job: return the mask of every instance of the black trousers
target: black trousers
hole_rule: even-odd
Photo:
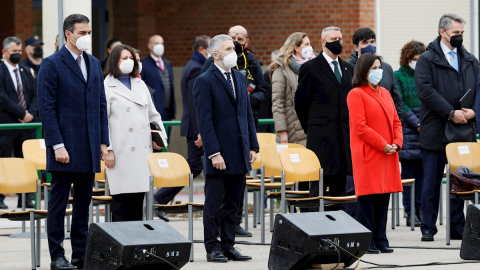
[[[323,175],[324,185],[324,196],[344,196],[345,194],[346,179],[346,175]],[[310,182],[310,187],[309,196],[314,197],[319,196],[319,182],[317,181]],[[325,206],[325,211],[329,211],[344,210],[344,204],[334,204],[336,205]],[[310,208],[310,212],[318,212],[318,208]]]
[[[207,253],[222,249],[227,250],[233,248],[235,241],[235,221],[236,213],[241,204],[242,195],[241,191],[245,181],[245,174],[207,174],[205,184],[205,198],[203,224],[204,224],[204,243]],[[219,230],[221,239],[220,242],[217,238]]]
[[[64,240],[64,219],[72,182],[73,184],[73,208],[71,234],[72,259],[85,257],[88,231],[89,207],[91,201],[94,178],[94,173],[55,172],[52,172],[52,190],[50,196],[48,207],[47,224],[47,231],[50,255],[52,261],[64,255],[64,249],[61,245]]]
[[[22,129],[18,130],[9,131],[5,132],[5,131],[0,133],[0,157],[12,157],[12,152],[14,157],[23,158],[22,143],[26,140],[35,138],[35,130],[27,130]],[[34,193],[27,193],[27,200],[34,200]],[[21,193],[18,193],[18,204],[21,205],[22,200]],[[0,193],[0,202],[4,202],[5,195]]]
[[[442,185],[442,181],[445,164],[447,163],[445,150],[433,151],[424,149],[422,150],[423,160],[424,177],[421,207],[422,212],[423,224],[421,228],[421,232],[429,231],[436,235],[437,232],[436,222],[438,214],[440,187]],[[464,226],[465,221],[464,212],[463,214],[464,201],[457,199],[451,199],[451,231],[454,232],[462,231]]]
[[[140,193],[129,193],[112,195],[112,203],[111,207],[112,211],[112,222],[131,221],[139,221],[143,220],[143,202],[145,195],[145,191]]]
[[[198,139],[194,137],[187,137],[187,161],[194,178],[198,176],[203,170],[203,165],[202,158],[204,154],[203,147],[199,148],[193,143]],[[159,204],[166,204],[172,200],[184,187],[165,187],[167,188],[162,188],[156,192],[154,196]]]
[[[387,218],[389,201],[390,197],[390,192],[385,194],[377,194],[358,196],[357,201],[357,220],[368,229],[372,232],[372,236],[370,245],[370,249],[382,249],[390,246],[386,234]]]

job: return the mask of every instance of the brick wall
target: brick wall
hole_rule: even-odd
[[[16,36],[22,40],[22,49],[25,39],[33,35],[33,9],[32,0],[2,0],[0,3],[0,14],[2,14],[0,17],[0,42],[3,42],[4,39],[9,36]],[[22,59],[26,57],[23,54]]]
[[[334,25],[342,28],[344,43],[343,59],[347,58],[353,49],[351,39],[355,30],[361,27],[375,27],[375,0],[345,0],[341,1],[321,0],[267,0],[261,1],[249,0],[237,1],[207,0],[195,3],[189,0],[166,0],[162,1],[144,0],[133,3],[125,0],[117,1],[116,10],[114,14],[115,30],[115,36],[121,39],[126,43],[141,49],[143,58],[148,53],[147,40],[150,35],[159,34],[165,38],[165,56],[170,59],[175,66],[182,66],[187,62],[191,54],[191,47],[195,36],[203,34],[214,36],[221,33],[226,33],[231,26],[239,24],[247,28],[250,38],[249,48],[253,50],[257,58],[264,64],[269,64],[270,52],[279,48],[290,34],[297,31],[302,31],[308,33],[312,44],[317,51],[321,50],[321,30],[328,26]],[[136,28],[136,33],[131,31]]]

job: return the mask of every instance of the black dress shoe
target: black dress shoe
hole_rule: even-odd
[[[389,247],[383,247],[385,248],[381,248],[378,250],[382,253],[393,253],[394,251],[395,250]]]
[[[164,212],[160,211],[155,211],[155,213],[158,217],[166,222],[169,222],[169,218],[166,216]]]
[[[245,230],[239,225],[235,225],[235,236],[238,237],[252,237],[252,233]]]
[[[31,201],[27,200],[26,203],[25,208],[35,208],[35,204]],[[17,203],[17,208],[22,208],[22,203],[20,202]]]
[[[77,269],[77,267],[73,265],[63,256],[58,258],[54,261],[52,261],[50,265],[51,269],[52,270],[64,270]]]
[[[367,254],[378,254],[381,252],[377,249],[369,249],[367,252]]]
[[[411,216],[409,213],[406,218],[406,221],[407,227],[411,227]],[[421,227],[422,224],[418,218],[416,214],[415,216],[415,227]]]
[[[207,253],[207,261],[210,262],[228,262],[228,258],[224,256],[224,255],[220,250],[216,250],[211,253]]]
[[[429,231],[424,231],[426,232],[422,232],[421,242],[422,241],[434,241],[434,239],[433,232]]]
[[[224,256],[228,258],[229,260],[238,261],[245,261],[250,260],[253,258],[250,256],[244,255],[234,248],[230,248],[232,249],[223,252]]]
[[[8,207],[3,201],[1,202],[0,203],[0,209],[8,209]]]
[[[83,269],[84,267],[84,262],[85,258],[83,257],[79,258],[74,258],[71,260],[71,264],[77,267],[77,269]]]

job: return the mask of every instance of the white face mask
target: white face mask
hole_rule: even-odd
[[[369,74],[368,79],[373,85],[378,85],[378,84],[381,80],[382,79],[383,71],[382,69],[371,69]]]
[[[416,65],[417,61],[412,61],[414,60],[410,61],[409,66],[411,69],[415,70]]]
[[[129,74],[133,71],[134,65],[134,61],[131,59],[127,59],[123,61],[119,64],[119,67],[120,71],[124,74]]]
[[[143,67],[141,62],[139,60],[138,65],[138,72],[141,73]]]
[[[73,36],[77,38],[76,44],[75,42],[74,44],[72,40],[69,40],[76,46],[78,50],[82,51],[86,51],[90,49],[91,45],[91,36],[89,35],[85,35],[78,38],[72,33]]]
[[[163,56],[165,49],[164,50],[164,45],[160,43],[158,44],[156,44],[153,48],[153,53],[158,56]]]
[[[302,48],[302,57],[305,59],[309,59],[311,56],[313,52],[313,48],[311,46],[307,46],[309,47]]]
[[[225,56],[224,56],[223,60],[221,60],[226,68],[230,69],[234,67],[236,65],[238,57],[236,52],[234,50],[233,52]]]

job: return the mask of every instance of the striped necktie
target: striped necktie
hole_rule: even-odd
[[[19,104],[22,108],[26,110],[27,109],[26,102],[24,96],[23,89],[18,71],[17,67],[16,69],[15,67],[14,71],[16,79],[17,85],[17,95]]]

